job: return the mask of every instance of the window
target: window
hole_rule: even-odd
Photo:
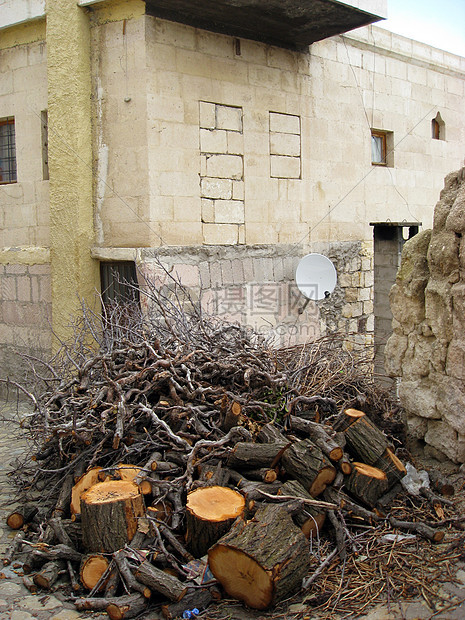
[[[432,138],[438,140],[445,140],[445,124],[441,117],[440,113],[438,112],[435,118],[432,119],[431,124],[432,134]]]
[[[0,119],[0,184],[14,183],[17,181],[16,164],[15,133],[15,128],[14,117],[8,117],[6,118]]]
[[[393,132],[381,130],[371,129],[371,157],[372,165],[386,166],[393,167]]]
[[[135,263],[130,261],[118,261],[114,262],[101,262],[100,267],[101,280],[102,302],[106,305],[139,303],[139,293]]]
[[[383,132],[372,131],[371,138],[371,142],[372,164],[381,165],[386,165],[386,136]]]
[[[41,111],[41,130],[42,152],[42,162],[43,180],[49,180],[48,155],[48,115],[47,110],[43,110],[45,111]]]

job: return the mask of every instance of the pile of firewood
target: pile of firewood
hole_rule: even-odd
[[[134,310],[107,310],[102,330],[84,315],[86,330],[78,332],[72,347],[66,346],[52,363],[33,365],[37,388],[18,386],[33,402],[35,410],[20,422],[31,440],[32,450],[15,466],[14,476],[21,492],[22,507],[8,516],[7,525],[19,531],[3,561],[8,565],[22,548],[24,581],[30,590],[55,588],[67,574],[77,610],[105,610],[111,618],[131,618],[153,605],[161,605],[166,618],[180,617],[185,609],[205,609],[225,592],[255,609],[267,609],[309,584],[309,544],[327,527],[337,544],[331,556],[345,557],[351,518],[371,524],[381,521],[439,543],[445,532],[420,522],[400,521],[389,515],[389,506],[407,470],[395,451],[401,445],[373,421],[386,419],[395,406],[383,395],[384,410],[372,415],[372,392],[361,393],[359,372],[353,398],[348,398],[347,380],[343,392],[327,388],[314,393],[307,363],[312,345],[279,352],[246,329],[206,318],[175,282],[174,294],[148,287],[152,313],[140,315]],[[98,347],[89,345],[87,333],[100,334]],[[441,501],[425,488],[431,502]]]

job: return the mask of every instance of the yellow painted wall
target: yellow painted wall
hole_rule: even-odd
[[[50,193],[50,251],[52,282],[52,322],[55,333],[61,338],[68,336],[69,316],[78,311],[81,297],[91,305],[95,297],[94,291],[99,287],[98,262],[91,258],[90,251],[94,238],[93,220],[92,172],[91,92],[89,22],[87,11],[79,8],[74,0],[48,0],[47,6],[48,98]]]

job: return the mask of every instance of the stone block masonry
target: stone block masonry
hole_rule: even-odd
[[[1,287],[0,304],[0,358],[1,378],[10,377],[18,382],[26,377],[28,365],[19,355],[24,353],[38,357],[49,357],[51,353],[51,334],[50,330],[51,300],[50,266],[46,264],[29,265],[23,264],[5,264],[0,266],[0,283]],[[5,386],[0,384],[0,396],[4,395],[6,390]]]
[[[271,338],[275,344],[284,346],[311,341],[326,333],[335,332],[346,334],[345,346],[349,349],[359,346],[371,346],[373,342],[373,287],[371,282],[365,284],[366,277],[372,271],[372,248],[370,243],[343,242],[329,244],[319,243],[304,247],[296,245],[241,246],[231,247],[219,245],[166,248],[140,250],[140,271],[143,276],[160,284],[163,279],[159,262],[189,288],[193,299],[201,299],[205,311],[226,320],[248,325]],[[311,301],[301,313],[305,300],[294,281],[296,267],[300,259],[310,251],[323,253],[333,260],[338,274],[338,283],[331,297],[316,304]]]
[[[228,243],[233,244],[241,243],[241,229],[245,222],[244,191],[243,131],[242,108],[203,101],[199,101],[199,134],[201,161],[201,171],[200,183],[202,206],[203,238],[206,244]]]

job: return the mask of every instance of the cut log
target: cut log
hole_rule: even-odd
[[[52,547],[45,546],[41,546],[33,549],[31,553],[33,559],[33,563],[41,560],[46,562],[60,559],[80,562],[82,558],[82,554],[74,549],[64,544],[59,544]]]
[[[343,411],[335,420],[332,425],[334,430],[338,432],[343,432],[357,420],[365,416],[365,413],[361,411],[352,408],[348,408]]]
[[[118,568],[118,570],[129,591],[136,591],[141,593],[147,599],[151,597],[151,589],[136,579],[133,574],[128,559],[127,551],[121,549],[113,554],[113,558]]]
[[[257,435],[257,440],[261,443],[279,443],[284,446],[290,443],[289,441],[274,424],[268,423],[263,425]]]
[[[134,618],[144,611],[147,606],[147,599],[140,595],[139,597],[127,602],[123,602],[119,601],[110,603],[106,608],[106,612],[111,620],[120,620]]]
[[[207,608],[213,599],[211,588],[191,588],[181,600],[180,602],[167,605],[162,605],[162,614],[166,620],[173,620],[182,617],[183,612],[187,609],[197,608],[201,611]]]
[[[176,602],[183,597],[187,590],[187,586],[174,576],[170,575],[154,566],[146,560],[138,567],[133,571],[136,579],[143,584],[147,585],[150,589],[158,592],[170,600]]]
[[[455,491],[454,486],[447,481],[439,471],[433,470],[428,472],[432,485],[433,489],[438,493],[446,497],[450,497],[454,495]]]
[[[70,509],[71,515],[77,515],[81,513],[81,507],[80,502],[82,494],[100,481],[100,475],[102,471],[102,467],[93,467],[81,476],[72,488],[71,495],[71,502]]]
[[[85,598],[77,599],[73,602],[78,611],[105,611],[111,606],[112,612],[113,614],[122,613],[130,613],[130,610],[138,610],[136,615],[145,609],[147,601],[139,592],[125,596],[108,598]],[[113,615],[113,618],[129,618],[135,616],[126,615]]]
[[[139,490],[138,486],[131,482],[114,480],[98,483],[92,487],[81,496],[82,531],[84,548],[89,552],[108,553],[122,548],[131,541],[137,530],[137,518],[144,516],[145,512],[143,497]]]
[[[8,547],[3,559],[3,565],[6,566],[10,564],[17,553],[21,552],[23,544],[24,536],[25,536],[23,532],[18,532],[15,536],[12,542]]]
[[[102,577],[108,569],[110,564],[109,560],[104,556],[100,554],[89,554],[84,556],[81,562],[80,569],[80,580],[83,586],[88,590],[93,590],[102,578]],[[97,591],[99,592],[105,589],[106,585],[106,580],[102,580],[102,583]]]
[[[240,403],[234,400],[227,408],[225,411],[220,424],[222,430],[226,433],[230,431],[233,427],[238,426],[241,418],[242,407]]]
[[[140,490],[143,495],[149,495],[152,491],[152,485],[149,479],[145,477],[141,467],[130,464],[119,463],[114,473],[122,480],[132,482],[138,486],[139,486]]]
[[[294,525],[291,518],[282,507],[271,504],[259,509],[251,521],[237,520],[228,533],[209,550],[208,555],[210,570],[229,595],[243,601],[250,607],[262,610],[266,609],[301,588],[303,577],[307,574],[309,566],[309,556],[308,543],[301,530]]]
[[[273,483],[277,480],[278,476],[276,469],[268,468],[260,468],[262,469],[247,470],[247,476],[250,480],[254,480],[263,482],[269,484]]]
[[[353,422],[345,431],[345,435],[347,443],[347,450],[352,457],[356,461],[365,463],[374,466],[385,453],[389,445],[385,436],[367,416],[362,416]]]
[[[170,502],[166,501],[156,501],[153,505],[147,508],[147,517],[152,518],[159,521],[162,521],[168,525],[172,523],[173,508]]]
[[[51,561],[46,563],[39,572],[34,575],[33,580],[36,586],[45,589],[50,589],[59,577],[60,573],[66,569],[66,562],[59,560]]]
[[[293,520],[296,525],[300,527],[307,539],[318,534],[324,523],[326,516],[326,511],[322,508],[310,505],[305,505],[305,507],[296,514],[293,515]],[[278,492],[278,496],[283,495],[292,496],[307,499],[313,498],[300,483],[295,480],[290,480],[283,484]]]
[[[441,530],[433,528],[421,522],[408,522],[402,521],[390,516],[389,519],[390,522],[393,527],[407,531],[414,532],[431,541],[436,543],[440,543],[444,538],[445,533]]]
[[[228,458],[228,466],[234,469],[258,469],[264,467],[270,468],[275,466],[278,460],[280,459],[285,448],[281,442],[275,443],[264,443],[238,442],[232,450]]]
[[[381,496],[385,494],[388,489],[388,483],[386,474],[382,471],[372,466],[362,463],[353,462],[352,467],[352,472],[346,481],[346,488],[351,494],[368,506],[374,507]]]
[[[321,449],[324,454],[332,461],[339,461],[343,456],[343,450],[329,434],[323,425],[295,416],[289,416],[291,428],[306,434],[311,441]]]
[[[37,506],[33,505],[26,505],[17,509],[9,514],[6,519],[6,523],[11,529],[16,530],[20,529],[27,523],[31,521],[38,512]]]
[[[245,507],[245,499],[241,494],[227,487],[212,486],[199,488],[187,495],[186,516],[187,526],[186,539],[187,547],[195,557],[201,557],[206,553],[210,546],[219,540],[229,529],[236,518],[244,513]]]
[[[392,449],[388,447],[380,458],[376,461],[375,466],[386,473],[388,482],[388,488],[391,488],[397,484],[407,473],[405,466],[395,454]]]
[[[291,445],[284,454],[282,460],[282,465],[287,473],[302,484],[312,497],[316,497],[322,493],[328,484],[332,484],[337,472],[335,468],[321,450],[309,440],[301,440]]]

